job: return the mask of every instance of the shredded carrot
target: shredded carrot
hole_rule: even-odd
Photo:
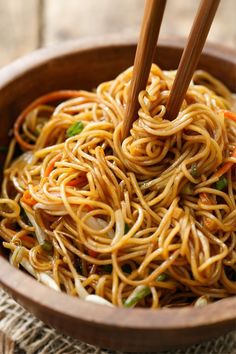
[[[86,175],[82,175],[80,176],[79,176],[76,178],[68,182],[68,183],[65,185],[74,187],[76,186],[78,187],[82,187],[87,184],[87,179]]]
[[[230,111],[224,111],[224,116],[227,118],[232,120],[236,122],[236,113],[234,113]]]
[[[99,253],[93,250],[89,249],[88,250],[88,255],[94,258],[97,258],[98,254]]]
[[[229,171],[234,164],[234,162],[226,162],[213,176],[213,177],[217,177],[219,178],[223,175]],[[235,147],[231,156],[232,157],[236,157],[236,147]]]
[[[36,245],[36,241],[33,237],[26,235],[22,235],[20,238],[24,245],[27,247],[31,248],[35,246]]]
[[[85,205],[85,208],[88,212],[94,210],[94,208],[93,207],[89,205]]]
[[[33,206],[38,202],[33,198],[28,190],[26,190],[23,194],[22,199],[21,197],[21,201],[28,205],[32,207]]]
[[[51,159],[48,165],[45,170],[44,177],[48,177],[53,170],[55,166],[55,163],[61,159],[62,155],[60,152],[59,154],[58,154]]]
[[[59,90],[61,91],[57,91],[49,93],[40,97],[34,101],[27,107],[26,107],[16,120],[14,126],[14,135],[16,140],[20,145],[23,148],[27,150],[32,150],[34,147],[34,145],[26,142],[21,137],[19,132],[22,125],[26,117],[32,110],[41,105],[44,104],[55,101],[59,101],[65,99],[75,98],[80,96],[84,96],[82,91],[72,90]]]
[[[216,231],[217,226],[215,222],[215,221],[210,218],[203,216],[203,223],[206,228],[210,231],[212,232]],[[214,201],[212,199],[207,193],[203,192],[201,194],[200,192],[199,198],[202,204],[209,205],[214,205]]]

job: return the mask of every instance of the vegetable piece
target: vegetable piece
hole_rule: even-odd
[[[106,305],[110,307],[114,307],[109,301],[97,295],[92,294],[88,295],[85,299],[87,301],[92,302],[103,305]]]
[[[33,206],[38,202],[31,196],[31,195],[29,191],[30,190],[26,190],[23,194],[23,195],[21,199],[21,201],[28,205],[32,207]]]
[[[156,281],[161,282],[165,281],[165,279],[166,281],[168,277],[166,273],[161,273],[156,279]]]
[[[67,138],[73,137],[74,136],[80,134],[84,127],[84,124],[80,121],[77,122],[68,128],[66,134]]]
[[[67,186],[78,187],[82,187],[86,185],[88,181],[86,175],[82,175],[70,181],[66,184]]]
[[[143,299],[151,293],[151,291],[149,287],[144,285],[139,285],[141,286],[137,286],[127,299],[126,299],[124,303],[124,307],[129,308],[131,308],[135,306],[139,301]]]
[[[44,243],[41,244],[41,248],[45,251],[47,252],[51,252],[53,249],[53,247],[52,243],[47,240],[45,240]]]
[[[35,234],[39,244],[43,244],[46,238],[46,235],[44,231],[39,227],[34,218],[29,212],[26,212],[26,214],[31,223],[35,230]]]
[[[227,118],[232,120],[236,122],[236,113],[234,113],[230,111],[224,111],[224,116]]]
[[[220,177],[222,176],[229,171],[234,164],[234,162],[227,162],[212,176],[215,177]],[[231,156],[232,157],[236,157],[236,147],[235,147]]]
[[[209,300],[207,296],[203,296],[199,297],[196,301],[194,305],[194,307],[201,307],[206,306],[209,302]]]
[[[221,176],[217,182],[215,183],[215,187],[216,189],[221,191],[222,190],[227,187],[228,183],[227,177],[226,179],[224,176]]]
[[[124,234],[127,234],[129,232],[130,228],[128,224],[126,223],[125,222]]]
[[[196,163],[193,163],[190,170],[190,175],[191,173],[192,177],[196,178],[199,177],[199,173],[198,168]]]
[[[55,166],[55,163],[61,159],[62,155],[60,152],[59,154],[58,154],[51,159],[48,165],[45,170],[44,177],[48,177],[53,170]]]

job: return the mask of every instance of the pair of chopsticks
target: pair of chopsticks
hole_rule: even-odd
[[[137,114],[139,106],[138,98],[139,92],[146,88],[147,83],[155,50],[165,8],[166,0],[146,0],[145,8],[140,36],[136,52],[132,77],[128,99],[123,129],[123,139],[129,135],[132,124],[137,118]],[[171,120],[177,117],[195,69],[198,62],[209,31],[219,4],[220,0],[201,0],[201,2],[192,27],[186,46],[182,55],[173,85],[167,102],[165,118]]]

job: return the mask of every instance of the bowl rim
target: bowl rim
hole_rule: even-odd
[[[43,285],[27,274],[13,267],[7,260],[0,256],[0,283],[4,289],[8,291],[17,302],[22,302],[22,299],[27,300],[29,309],[39,306],[52,314],[56,312],[61,315],[79,321],[89,323],[95,326],[113,327],[125,329],[146,330],[154,330],[194,328],[210,325],[227,323],[236,321],[236,296],[220,300],[221,307],[217,301],[202,308],[194,308],[192,307],[155,310],[138,308],[133,309],[113,308],[81,300],[53,290]],[[111,35],[103,37],[87,38],[80,40],[74,40],[67,43],[37,50],[30,54],[13,62],[0,70],[0,89],[2,89],[17,78],[22,76],[28,71],[41,65],[46,63],[50,60],[84,51],[91,50],[98,48],[135,45],[136,41],[134,36],[126,36],[124,40],[118,35]],[[236,50],[213,44],[205,46],[204,52],[205,54],[228,60],[236,66]],[[158,45],[165,47],[170,47],[183,48],[186,40],[182,38],[160,39]],[[29,289],[33,289],[30,293]]]

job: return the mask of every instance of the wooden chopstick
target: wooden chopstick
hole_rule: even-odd
[[[167,102],[166,111],[165,117],[170,120],[176,119],[180,109],[194,72],[196,68],[198,62],[204,45],[213,20],[219,4],[220,0],[202,0],[201,2],[196,16],[189,36],[188,41],[182,56],[172,88],[170,94],[169,98]]]
[[[125,138],[129,135],[132,124],[137,118],[137,114],[139,106],[138,100],[138,96],[141,91],[146,88],[154,53],[156,46],[159,33],[166,3],[166,0],[146,0],[144,14],[142,23],[141,30],[135,57],[133,72],[125,115],[123,130],[123,138]]]

